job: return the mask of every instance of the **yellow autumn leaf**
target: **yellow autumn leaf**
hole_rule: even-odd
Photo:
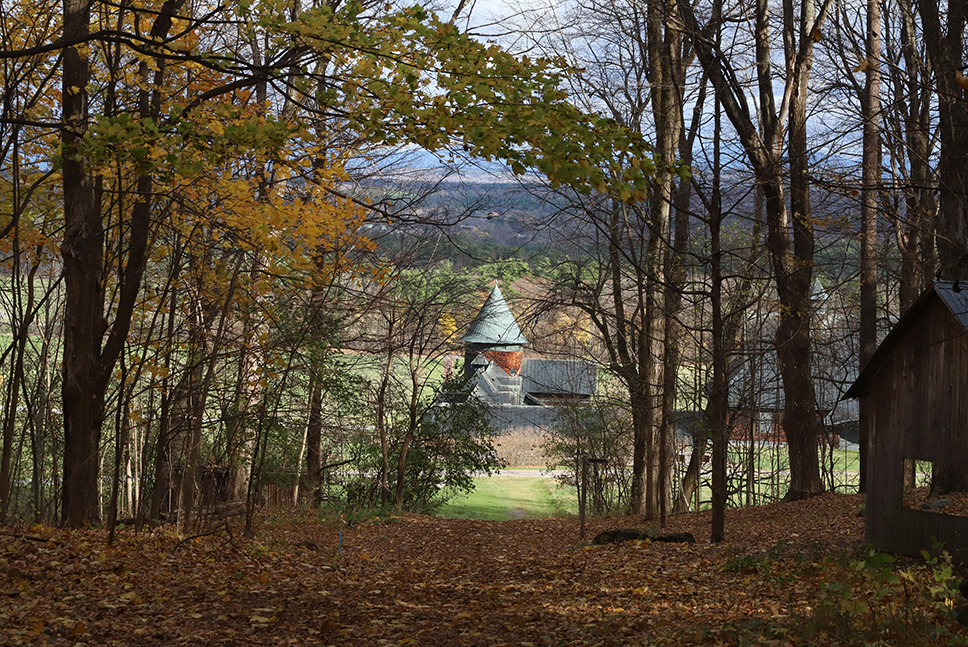
[[[964,89],[968,89],[968,79],[962,74],[961,70],[955,70],[955,78],[958,85]]]

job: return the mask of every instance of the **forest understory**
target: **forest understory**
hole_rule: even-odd
[[[71,531],[41,527],[5,530],[0,537],[0,643],[7,645],[521,645],[739,645],[968,644],[967,633],[957,622],[959,567],[904,558],[893,560],[865,549],[859,496],[829,494],[805,501],[728,511],[726,542],[709,544],[709,513],[673,517],[663,532],[691,532],[695,544],[639,541],[591,547],[591,538],[601,530],[628,527],[655,532],[660,529],[633,517],[590,520],[582,542],[577,518],[553,518],[499,522],[442,519],[415,515],[376,517],[351,523],[315,512],[262,517],[256,538],[243,538],[232,524],[187,541],[164,529],[138,533],[125,527],[111,546],[104,531]]]

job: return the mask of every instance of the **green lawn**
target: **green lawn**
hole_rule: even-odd
[[[471,494],[455,498],[441,508],[437,513],[439,517],[490,520],[502,520],[556,516],[578,515],[577,493],[574,488],[559,488],[553,479],[545,476],[519,477],[497,475],[489,477],[475,477],[475,489]]]
[[[541,474],[541,468],[534,468],[534,476],[521,477],[502,475],[475,478],[475,490],[469,495],[456,498],[439,509],[438,516],[450,518],[497,520],[573,515],[578,513],[577,494],[575,488],[559,488],[553,479]],[[757,505],[780,499],[789,487],[789,469],[785,448],[780,452],[760,448],[754,464],[758,472],[754,487],[757,494],[754,501]],[[835,450],[833,454],[833,479],[838,491],[855,492],[858,475],[858,453],[854,451]],[[729,455],[731,480],[730,489],[737,488],[741,491],[733,497],[730,505],[739,507],[747,505],[745,471],[747,455],[736,447],[731,447]],[[703,486],[700,492],[700,509],[708,509],[711,497],[708,467],[703,473]],[[831,469],[829,453],[823,462],[825,472]]]

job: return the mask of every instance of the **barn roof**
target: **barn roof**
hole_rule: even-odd
[[[550,394],[590,396],[596,394],[597,367],[592,363],[582,360],[544,359],[529,359],[524,360],[522,371],[523,383],[523,389],[526,393],[535,394]]]
[[[870,381],[875,376],[896,343],[912,325],[922,311],[935,299],[941,299],[952,315],[961,325],[964,330],[968,333],[968,282],[958,282],[934,281],[916,300],[902,316],[894,327],[877,348],[858,377],[843,398],[858,398],[865,392]]]
[[[492,425],[499,433],[513,430],[519,428],[536,428],[550,431],[558,419],[564,412],[559,407],[526,405],[495,405],[488,407],[488,413]]]
[[[468,344],[479,344],[491,346],[519,346],[527,343],[527,339],[522,334],[498,286],[496,284],[466,333],[461,339]]]
[[[836,424],[851,420],[856,420],[859,414],[858,404],[851,400],[843,401],[843,393],[857,377],[856,362],[842,361],[855,356],[847,339],[839,339],[828,345],[825,355],[815,354],[811,367],[815,391],[816,409],[823,413],[825,424]],[[735,361],[728,372],[728,400],[730,408],[738,410],[781,411],[785,409],[785,397],[779,363],[775,350],[771,349],[758,357],[755,362]]]

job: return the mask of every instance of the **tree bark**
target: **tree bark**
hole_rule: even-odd
[[[964,35],[968,14],[968,7],[964,1],[949,1],[943,14],[937,0],[922,0],[916,4],[921,17],[925,43],[937,81],[938,114],[941,148],[938,163],[938,179],[939,205],[937,222],[938,272],[941,278],[954,281],[968,279],[968,178],[968,93],[962,71],[964,52]],[[942,14],[948,23],[942,27],[941,20]]]
[[[955,492],[968,492],[968,473],[962,465],[957,465],[949,463],[937,462],[932,466],[932,471],[930,487],[930,496],[934,497],[946,495]]]
[[[322,484],[322,455],[321,451],[322,421],[322,387],[319,380],[315,376],[311,378],[309,410],[306,435],[307,439],[306,444],[307,478],[306,486],[310,494],[311,504],[315,507],[320,505],[323,499]]]
[[[95,204],[93,179],[78,150],[88,126],[88,85],[90,73],[88,56],[76,46],[64,49],[62,61],[62,167],[65,231],[62,253],[66,291],[62,391],[65,432],[62,498],[62,522],[69,527],[78,527],[99,521],[98,455],[101,427],[104,415],[104,389],[106,382],[101,366],[100,345],[107,326],[102,313],[104,305],[102,256],[104,235],[99,212]],[[83,0],[63,0],[63,39],[67,42],[83,41],[89,33],[91,4]]]
[[[628,389],[633,431],[633,455],[629,505],[629,514],[643,513],[648,488],[647,475],[649,448],[654,430],[653,393],[648,382],[650,359],[649,328],[645,323],[637,325],[632,321],[647,322],[646,308],[648,284],[647,270],[642,264],[645,259],[632,257],[634,271],[633,306],[630,313],[625,304],[625,289],[622,272],[623,262],[623,240],[629,245],[628,255],[634,254],[628,215],[630,210],[629,206],[612,202],[608,229],[608,257],[614,322],[614,340],[610,353],[613,365]]]
[[[894,94],[901,99],[899,108],[901,131],[895,134],[898,140],[905,142],[909,168],[908,185],[905,189],[905,218],[895,217],[897,246],[901,254],[901,269],[899,291],[899,310],[903,313],[912,305],[919,294],[935,276],[936,256],[933,232],[936,208],[935,185],[931,163],[932,151],[930,79],[929,62],[923,59],[918,41],[914,9],[910,0],[900,0],[900,52],[904,73],[894,75]]]
[[[28,272],[26,289],[27,301],[21,304],[20,312],[10,313],[17,323],[13,330],[15,347],[13,362],[14,366],[9,386],[9,396],[3,423],[3,448],[0,454],[0,525],[6,524],[10,504],[12,471],[11,463],[13,444],[19,407],[21,389],[24,385],[24,359],[28,335],[33,317],[34,299],[34,280],[40,261],[33,264]],[[11,280],[18,283],[21,279],[19,239],[19,226],[15,226],[14,235],[14,271]],[[15,303],[20,303],[20,299],[15,294]],[[14,290],[19,294],[22,288],[18,287]]]
[[[716,100],[714,120],[713,185],[709,211],[709,221],[711,256],[711,279],[710,296],[712,315],[712,386],[710,394],[710,402],[712,450],[712,502],[711,543],[717,543],[725,540],[725,512],[727,501],[726,487],[727,417],[726,376],[726,363],[722,301],[722,287],[723,281],[721,239],[722,216],[720,182],[721,162],[720,155],[721,109]]]
[[[187,392],[188,412],[188,437],[184,453],[178,503],[177,529],[180,534],[186,532],[190,526],[196,505],[197,475],[201,463],[202,429],[208,396],[225,334],[229,314],[242,268],[244,257],[241,250],[236,253],[238,257],[219,312],[218,325],[211,343],[211,348],[207,348],[204,331],[208,326],[212,312],[199,295],[199,302],[191,320],[190,360],[191,364]]]
[[[421,387],[419,361],[414,365],[414,358],[410,356],[410,388],[407,430],[401,444],[397,460],[395,495],[395,507],[399,512],[403,509],[406,480],[406,462],[409,449],[422,422],[423,415],[418,411],[418,406]]]
[[[107,386],[118,357],[123,350],[140,289],[147,255],[152,199],[152,177],[146,174],[137,178],[128,226],[127,261],[119,272],[115,317],[110,328],[105,317],[106,284],[103,264],[105,236],[93,175],[79,149],[89,124],[87,87],[91,69],[85,50],[67,46],[62,56],[62,175],[65,228],[61,249],[66,296],[64,334],[62,398],[65,430],[62,524],[75,528],[100,520],[100,490],[98,480],[99,452]],[[160,114],[164,59],[158,58],[152,79],[146,62],[138,68],[145,85],[138,95],[139,117],[144,120]],[[90,32],[91,5],[83,0],[63,0],[63,39],[67,42],[83,42]],[[184,0],[169,0],[159,10],[149,34],[160,41],[170,30],[173,17]]]
[[[859,371],[864,368],[875,350],[877,341],[876,313],[877,305],[877,231],[878,227],[877,204],[878,191],[881,185],[881,150],[879,125],[880,101],[880,62],[881,54],[880,33],[881,29],[880,0],[868,0],[867,12],[866,84],[862,97],[863,140],[861,262],[861,310]],[[867,397],[859,400],[860,465],[859,492],[866,492],[866,484],[869,429],[869,405]]]
[[[659,516],[662,521],[669,503],[668,472],[670,454],[667,450],[668,429],[665,423],[664,408],[660,393],[666,368],[676,369],[668,365],[666,354],[669,344],[666,337],[671,332],[667,299],[669,292],[668,272],[671,261],[671,212],[673,199],[674,179],[670,172],[662,172],[655,178],[650,202],[649,277],[647,313],[649,334],[648,362],[646,374],[655,402],[650,409],[650,435],[645,517],[649,520]],[[652,113],[655,126],[655,152],[662,160],[676,159],[683,125],[682,106],[682,82],[681,30],[671,25],[669,10],[673,6],[662,1],[647,4],[648,65],[647,76],[649,82]]]
[[[938,178],[939,206],[937,223],[938,271],[940,278],[952,281],[965,281],[968,277],[968,83],[962,75],[964,60],[964,35],[968,19],[968,5],[962,1],[948,2],[946,14],[947,24],[942,28],[937,0],[923,0],[918,4],[928,53],[937,81],[938,111],[941,148],[938,164]],[[932,494],[968,490],[968,477],[964,473],[964,466],[938,460],[934,466],[932,481]]]

